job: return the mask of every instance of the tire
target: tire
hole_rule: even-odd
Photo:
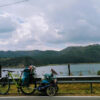
[[[10,86],[10,82],[8,78],[9,77],[4,77],[0,79],[0,94],[3,95],[7,94],[9,92]]]
[[[34,82],[27,84],[29,85],[23,85],[21,82],[20,90],[21,90],[23,94],[28,95],[30,95],[34,93],[36,89],[36,81],[32,81]]]
[[[51,86],[47,87],[46,91],[46,95],[49,96],[54,96],[56,93],[56,89],[54,88],[56,87]]]

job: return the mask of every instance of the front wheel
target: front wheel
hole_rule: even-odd
[[[0,94],[2,95],[7,94],[10,88],[10,82],[8,78],[9,77],[4,77],[0,79]]]

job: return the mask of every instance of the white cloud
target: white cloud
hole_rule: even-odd
[[[0,45],[7,45],[9,43],[6,41],[0,40]]]
[[[33,44],[34,44],[35,50],[35,48],[39,48],[39,47],[43,50],[47,48],[49,49],[50,48],[55,48],[53,47],[48,47],[48,43],[56,40],[57,39],[61,38],[62,37],[59,33],[58,35],[59,29],[56,28],[55,25],[52,24],[48,22],[48,21],[44,15],[42,14],[43,15],[39,14],[41,15],[34,15],[29,18],[25,18],[23,23],[21,23],[17,24],[17,25],[16,29],[12,32],[10,33],[12,34],[11,37],[6,40],[4,41],[6,42],[2,42],[5,40],[0,40],[0,42],[3,46],[7,46],[10,45],[18,47],[19,44],[19,47],[24,44],[24,47],[23,49],[32,49],[30,45]],[[47,41],[47,47],[45,44]],[[26,42],[27,45],[25,45]],[[16,25],[16,20],[15,23]],[[43,45],[44,42],[44,47]],[[13,17],[15,17],[14,15]],[[12,19],[12,16],[11,17]]]
[[[2,8],[1,7],[2,11],[0,11],[0,35],[0,43],[2,46],[1,48],[14,50],[23,49],[43,49],[41,50],[48,49],[61,49],[66,47],[64,46],[75,45],[81,45],[93,43],[100,43],[100,27],[99,29],[100,23],[100,4],[99,0],[89,0],[85,1],[81,0],[41,0],[38,1],[34,0],[29,0],[29,2]],[[3,35],[3,33],[4,32],[7,34]],[[11,48],[8,48],[10,44]]]
[[[61,38],[61,35],[58,34],[59,30],[54,27],[54,26],[49,23],[48,22],[44,16],[36,15],[34,15],[29,18],[25,20],[25,22],[20,25],[19,26],[16,30],[12,36],[13,43],[18,44],[19,42],[23,42],[27,41],[28,43],[28,40],[32,40],[38,42],[44,42],[53,41],[53,39],[55,40]]]
[[[55,47],[42,44],[30,44],[32,45],[27,45],[25,49],[26,50],[61,50],[61,48],[59,47]]]

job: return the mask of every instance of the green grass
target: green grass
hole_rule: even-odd
[[[93,93],[91,94],[90,88],[90,84],[86,83],[82,84],[84,83],[80,84],[74,83],[76,84],[59,84],[58,87],[59,85],[59,90],[57,95],[59,96],[60,95],[65,96],[66,95],[81,96],[91,96],[89,95],[98,96],[96,95],[100,96],[100,84],[93,84]],[[15,85],[11,85],[11,87],[8,95],[6,96],[17,95],[25,95],[21,93],[19,94],[17,93],[17,89]],[[40,93],[38,91],[34,94],[32,95],[39,95]]]
[[[78,95],[83,94],[81,95],[85,94],[83,95],[87,94],[85,95],[89,94],[90,95],[91,94],[90,85],[91,84],[86,83],[82,84],[84,83],[80,84],[75,84],[77,83],[73,84],[59,84],[59,92],[57,93],[71,94],[75,95],[73,94],[80,94]],[[93,93],[91,93],[95,95],[99,94],[100,96],[100,84],[93,84]]]

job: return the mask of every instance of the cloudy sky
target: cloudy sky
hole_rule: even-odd
[[[15,4],[13,3],[19,2],[25,0],[0,0],[0,50],[37,50],[35,49],[44,50],[60,50],[69,46],[87,45],[90,44],[100,43],[100,0],[26,0],[26,2],[23,2]]]

